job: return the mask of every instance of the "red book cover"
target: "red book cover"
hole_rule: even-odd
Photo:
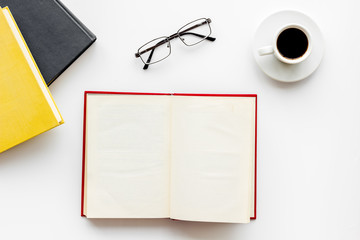
[[[83,147],[82,152],[83,150],[82,161],[82,174],[81,197],[81,216],[83,217],[87,216],[84,213],[84,196],[85,192],[84,188],[85,178],[85,163],[86,129],[86,120],[87,98],[87,94],[116,94],[137,95],[163,95],[186,96],[199,96],[222,97],[255,97],[255,163],[254,170],[255,168],[254,179],[254,216],[249,219],[256,219],[257,207],[257,95],[255,94],[200,94],[178,93],[150,93],[128,92],[122,92],[100,91],[84,91],[84,104],[83,127]]]

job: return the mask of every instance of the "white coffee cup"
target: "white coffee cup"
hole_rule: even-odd
[[[299,63],[303,61],[311,54],[312,46],[311,35],[309,31],[303,26],[299,24],[292,23],[284,26],[279,29],[274,35],[272,45],[263,47],[258,49],[258,55],[262,56],[274,54],[276,58],[282,62],[289,64],[295,64]]]

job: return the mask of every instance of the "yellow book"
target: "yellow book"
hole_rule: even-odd
[[[39,134],[57,126],[64,122],[55,103],[35,62],[23,38],[9,9],[6,7],[0,9],[0,153]]]

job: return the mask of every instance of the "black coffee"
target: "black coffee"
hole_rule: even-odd
[[[308,45],[308,41],[307,37],[304,32],[299,29],[295,28],[289,28],[280,33],[278,37],[277,42],[277,47],[280,53],[283,57],[291,59],[295,59],[301,57],[307,51]]]

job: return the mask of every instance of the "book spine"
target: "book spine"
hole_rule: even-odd
[[[257,96],[256,94],[255,101],[255,160],[254,165],[255,163],[254,181],[254,217],[249,218],[252,220],[255,220],[257,217],[257,136],[258,128],[257,123],[258,115],[257,108],[258,110],[257,103]]]
[[[53,0],[73,21],[92,41],[95,41],[97,39],[95,35],[77,18],[61,1],[57,0]]]
[[[86,158],[85,154],[86,138],[86,117],[87,99],[87,92],[84,92],[84,102],[83,121],[83,137],[82,162],[82,175],[81,194],[81,215],[82,217],[86,217],[84,210],[85,206],[85,183],[85,176]]]

